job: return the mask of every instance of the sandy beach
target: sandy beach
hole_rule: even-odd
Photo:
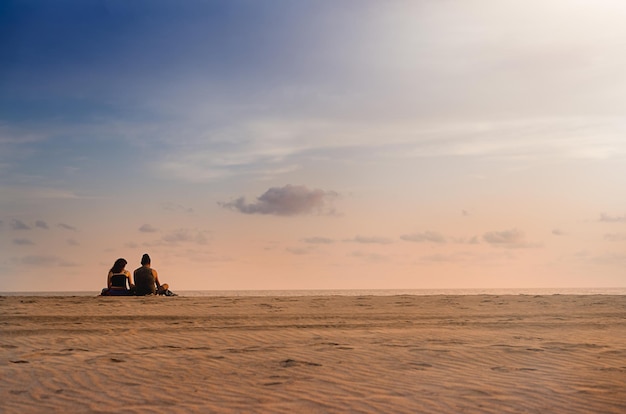
[[[7,413],[189,413],[330,413],[341,412],[360,413],[626,413],[626,296],[495,296],[473,296],[167,297],[0,297],[0,412]]]

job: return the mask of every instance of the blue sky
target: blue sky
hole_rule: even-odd
[[[98,289],[115,258],[124,256],[132,267],[147,250],[173,285],[189,289],[623,286],[625,252],[626,58],[624,54],[626,6],[618,1],[415,1],[186,1],[10,1],[0,4],[0,209],[0,272],[7,290]]]

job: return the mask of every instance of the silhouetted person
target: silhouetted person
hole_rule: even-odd
[[[141,261],[142,266],[134,271],[134,277],[136,295],[145,295],[156,294],[163,290],[161,285],[158,278],[158,274],[156,270],[151,268],[151,260],[149,254],[143,254]]]

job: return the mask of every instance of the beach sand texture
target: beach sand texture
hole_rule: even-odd
[[[0,413],[234,413],[540,413],[626,413],[626,296],[477,296],[168,297],[0,297]]]

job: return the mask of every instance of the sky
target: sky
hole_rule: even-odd
[[[5,0],[0,3],[0,291],[100,291],[116,258],[125,257],[130,271],[138,267],[142,253],[149,253],[162,281],[176,290],[533,288],[626,287],[626,24],[626,3],[620,0],[389,0],[246,1],[84,0]]]

